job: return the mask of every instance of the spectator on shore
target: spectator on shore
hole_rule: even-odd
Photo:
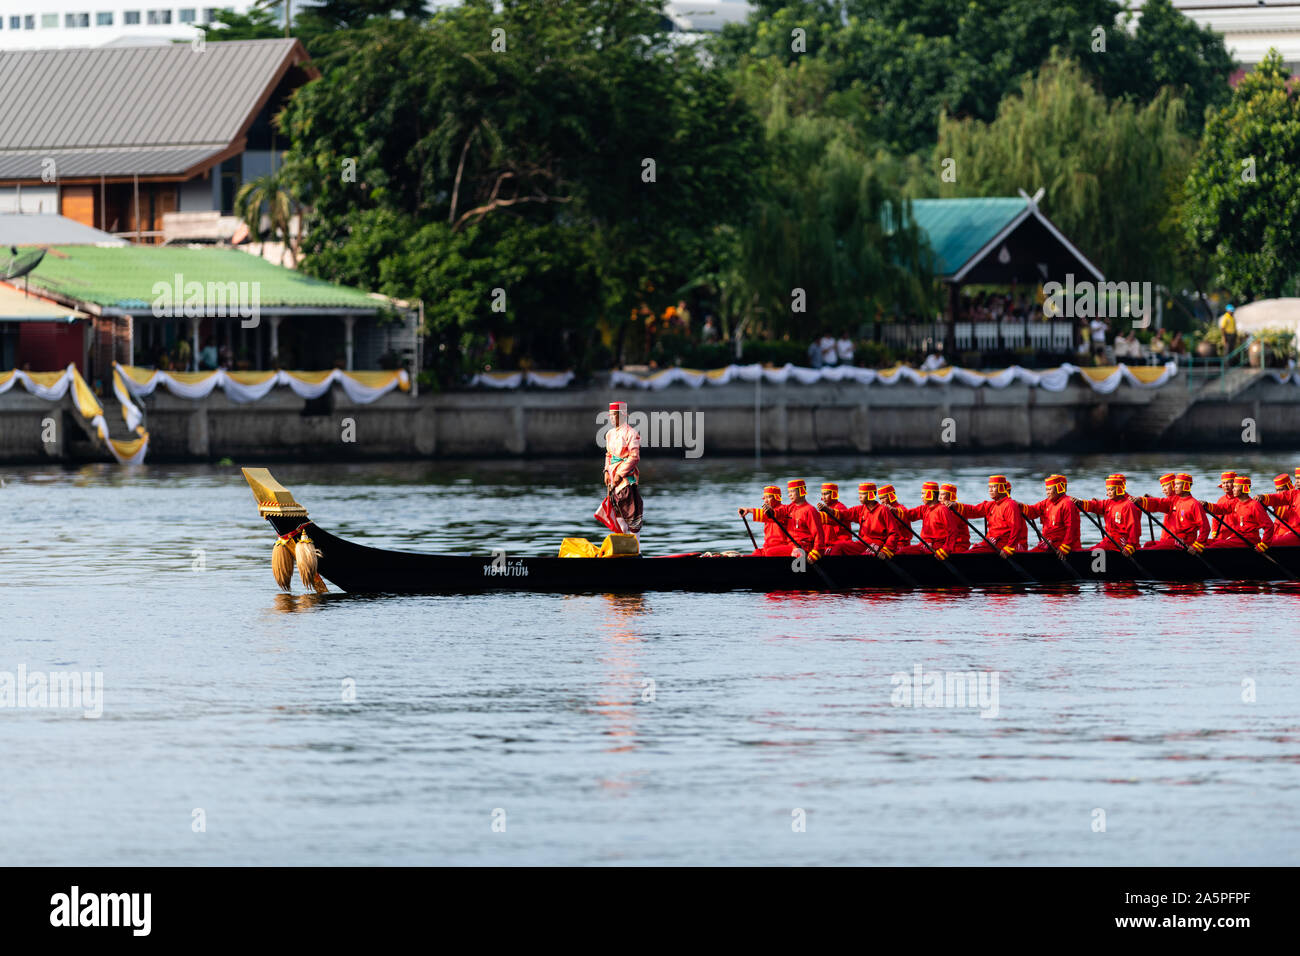
[[[1169,346],[1169,351],[1176,355],[1181,355],[1186,354],[1187,348],[1186,344],[1183,338],[1182,332],[1176,332]]]
[[[714,316],[711,314],[706,314],[703,327],[701,333],[702,342],[709,344],[715,343],[718,339],[718,330],[714,320]]]
[[[211,337],[208,337],[200,351],[199,362],[201,370],[215,370],[217,367],[217,350]]]
[[[836,350],[839,364],[844,365],[852,365],[855,352],[854,343],[850,337],[847,329],[841,329],[839,337],[836,341]]]
[[[818,343],[821,353],[822,366],[835,366],[838,362],[838,356],[835,339],[828,328],[824,332]]]
[[[1098,317],[1092,320],[1089,327],[1091,347],[1094,355],[1104,360],[1106,356],[1106,336],[1109,325],[1102,319]]]
[[[809,345],[807,350],[808,362],[810,368],[818,369],[823,366],[822,355],[822,351],[819,342],[814,339]]]
[[[1224,341],[1224,354],[1228,356],[1237,346],[1237,332],[1234,305],[1226,304],[1224,313],[1219,320],[1219,325]]]

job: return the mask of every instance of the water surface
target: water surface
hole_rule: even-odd
[[[1290,585],[1099,585],[917,593],[376,596],[277,594],[268,565],[272,536],[235,467],[90,467],[75,470],[0,468],[0,670],[103,672],[103,717],[85,720],[76,709],[0,709],[0,748],[7,760],[0,796],[0,852],[6,862],[42,864],[813,864],[1293,864],[1300,861],[1300,662],[1295,623],[1300,591]],[[590,516],[600,497],[599,460],[592,461],[280,466],[272,469],[327,530],[384,548],[550,554],[564,535],[601,536]],[[1203,497],[1221,468],[1249,469],[1259,482],[1300,463],[1300,454],[1260,454],[1224,461],[1203,457],[852,458],[647,462],[645,551],[748,546],[734,508],[758,503],[760,485],[793,477],[839,480],[848,499],[859,480],[893,481],[910,504],[924,479],[956,477],[965,500],[978,499],[989,471],[1008,473],[1020,498],[1037,499],[1043,473],[1065,470],[1077,495],[1100,496],[1105,474],[1120,468],[1141,492],[1164,470],[1193,470]],[[984,719],[975,708],[893,707],[890,676],[924,671],[998,673],[998,716]]]

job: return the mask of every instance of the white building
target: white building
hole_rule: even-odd
[[[0,0],[0,50],[42,49],[188,41],[200,35],[198,27],[211,22],[216,11],[222,9],[246,12],[252,0],[95,0]]]
[[[1259,63],[1271,48],[1276,48],[1292,74],[1300,73],[1300,5],[1294,0],[1171,0],[1175,8],[1199,24],[1223,35],[1226,49],[1247,71]]]

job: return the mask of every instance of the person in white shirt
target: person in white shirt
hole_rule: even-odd
[[[843,365],[851,365],[853,361],[855,352],[853,341],[849,336],[847,330],[841,330],[840,335],[836,343],[836,347],[839,363]]]
[[[835,339],[828,331],[821,338],[818,344],[822,354],[822,361],[824,366],[833,366],[837,364],[838,358]]]

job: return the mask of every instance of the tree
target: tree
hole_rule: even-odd
[[[232,10],[218,9],[213,13],[211,24],[199,27],[204,31],[204,39],[209,42],[276,38],[284,36],[283,14],[275,9],[278,4],[273,2],[263,2],[251,6],[243,15]]]
[[[1225,107],[1211,113],[1187,182],[1183,224],[1192,247],[1213,259],[1217,281],[1235,297],[1277,297],[1294,290],[1300,270],[1300,235],[1295,228],[1300,219],[1300,99],[1279,53],[1274,48],[1252,72],[1241,80]]]
[[[670,45],[658,30],[659,4],[643,0],[618,3],[509,0],[498,5],[478,0],[437,12],[426,22],[370,20],[364,27],[336,33],[320,63],[324,77],[297,92],[282,119],[292,145],[283,170],[310,211],[305,268],[330,278],[425,301],[425,316],[449,369],[468,349],[465,338],[520,341],[519,329],[566,330],[575,356],[592,355],[599,322],[620,330],[644,296],[665,296],[689,278],[704,240],[717,225],[744,215],[759,154],[758,126],[723,74],[707,68],[695,49]]]
[[[814,105],[828,100],[821,68],[796,65],[785,69],[758,107],[765,121],[766,154],[771,157],[749,218],[740,229],[736,264],[741,298],[751,307],[747,313],[775,333],[807,337],[817,325],[856,329],[865,318],[884,313],[925,310],[934,305],[933,262],[899,190],[879,173],[880,159],[869,154],[855,126],[844,119],[819,114]],[[790,111],[791,100],[804,106],[798,115]]]
[[[1031,192],[1041,185],[1046,191],[1042,204],[1054,223],[1109,277],[1172,284],[1177,241],[1166,215],[1170,195],[1188,168],[1195,142],[1181,130],[1183,102],[1164,90],[1152,103],[1140,107],[1126,100],[1110,101],[1096,90],[1077,63],[1056,54],[1036,78],[1025,79],[1019,94],[1004,99],[993,122],[943,117],[934,156],[934,179],[942,161],[953,159],[956,182],[939,182],[940,196],[1013,196],[1019,188]]]
[[[292,233],[292,223],[299,210],[281,174],[268,174],[243,183],[236,194],[234,202],[235,215],[246,225],[252,237],[263,243],[268,236],[283,243],[282,259],[287,252],[291,266],[296,265],[298,242]],[[268,221],[268,229],[263,230],[262,222],[264,215]]]
[[[833,91],[856,94],[867,107],[859,115],[865,133],[895,152],[911,152],[932,147],[940,114],[991,121],[1002,99],[1042,67],[1054,47],[1076,60],[1107,96],[1149,103],[1168,85],[1189,98],[1193,110],[1184,116],[1189,132],[1199,132],[1205,106],[1226,98],[1232,64],[1219,35],[1201,28],[1162,0],[1151,0],[1135,26],[1116,0],[1075,0],[1067,4],[1046,4],[1036,0],[788,0],[761,4],[745,24],[729,28],[712,44],[719,61],[732,67],[750,59],[774,58],[785,65],[809,58],[824,59],[831,67]]]

